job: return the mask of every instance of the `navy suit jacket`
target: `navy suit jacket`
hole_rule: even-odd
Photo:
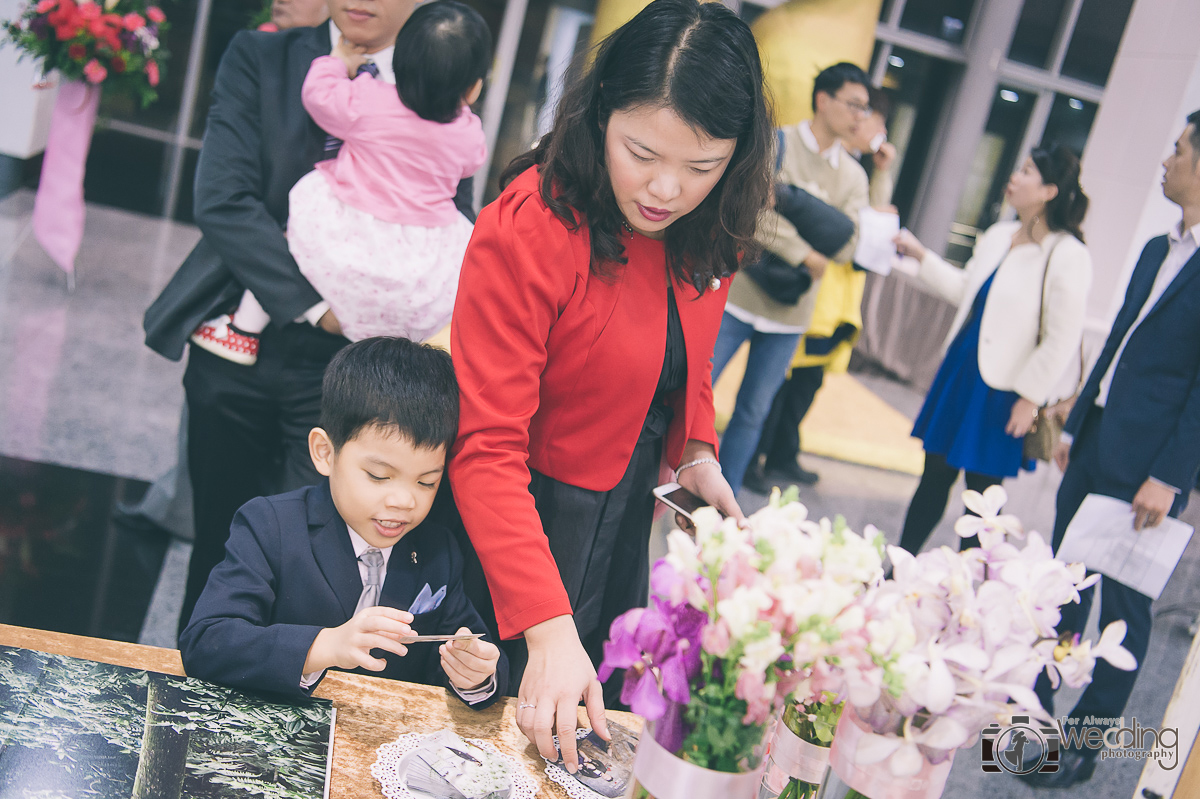
[[[250,289],[277,326],[289,323],[322,300],[303,275],[289,252],[284,230],[288,219],[288,195],[295,183],[323,159],[327,136],[302,107],[301,88],[312,60],[331,52],[328,22],[314,27],[274,32],[242,31],[232,39],[219,64],[195,179],[195,222],[204,235],[145,314],[143,323],[148,347],[173,360],[179,360],[190,335],[201,322],[235,307],[245,289]],[[460,182],[454,204],[470,219],[474,220],[472,178]]]
[[[187,675],[239,688],[303,696],[300,681],[308,651],[320,630],[343,624],[353,616],[363,585],[347,526],[336,511],[327,481],[277,496],[254,499],[241,508],[233,521],[225,560],[213,570],[179,643]],[[461,554],[450,530],[428,519],[392,546],[379,604],[407,610],[427,582],[434,594],[444,585],[448,591],[438,608],[415,616],[411,627],[420,634],[448,634],[462,627],[485,633],[485,624],[463,591]],[[375,649],[372,653],[388,660],[383,672],[356,671],[363,674],[448,687],[436,643],[411,644],[404,658]],[[508,681],[507,658],[501,653],[496,675],[499,688],[492,698],[473,706],[485,707],[501,694]]]
[[[1096,467],[1103,478],[1126,487],[1128,495],[1117,498],[1129,501],[1149,476],[1181,490],[1184,502],[1200,467],[1200,258],[1199,250],[1184,266],[1131,336],[1116,366],[1106,403],[1097,431],[1100,457]],[[1078,437],[1084,418],[1098,397],[1099,385],[1121,343],[1147,301],[1170,244],[1166,235],[1148,241],[1131,276],[1126,296],[1105,345],[1064,428],[1066,432]]]

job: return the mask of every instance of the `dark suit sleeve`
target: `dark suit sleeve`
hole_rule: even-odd
[[[459,182],[454,200],[455,207],[469,220],[473,223],[476,221],[477,215],[474,209],[474,177],[470,176],[463,179]]]
[[[1149,476],[1186,494],[1195,484],[1197,473],[1197,464],[1200,459],[1200,372],[1198,372],[1190,387],[1177,427],[1165,446],[1158,454],[1151,467]]]
[[[450,578],[447,584],[447,593],[442,606],[443,629],[437,632],[449,634],[464,626],[474,632],[487,632],[482,618],[466,595],[463,582],[463,557],[453,536],[447,531],[446,540],[450,553]],[[508,659],[501,648],[496,671],[497,690],[489,698],[471,705],[475,710],[489,707],[508,690]],[[456,696],[441,665],[439,647],[433,646],[428,656],[426,675],[428,684],[441,685]],[[482,639],[495,644],[493,636],[489,633]]]
[[[203,145],[198,162],[195,185],[195,222],[239,284],[252,292],[277,325],[289,323],[322,300],[300,272],[289,251],[283,230],[263,202],[267,177],[263,155],[270,143],[263,141],[262,107],[263,70],[282,68],[283,64],[267,64],[259,57],[264,35],[244,31],[234,36],[219,65]]]
[[[192,619],[178,641],[187,675],[238,688],[269,691],[299,697],[308,693],[299,687],[307,654],[321,627],[305,625],[270,624],[276,599],[276,572],[281,554],[281,530],[275,511],[267,500],[257,498],[241,508],[232,523],[226,558],[213,570],[193,612]]]

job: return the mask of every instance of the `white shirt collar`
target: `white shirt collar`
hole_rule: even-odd
[[[802,141],[811,151],[818,154],[828,162],[835,169],[839,167],[840,153],[843,149],[840,141],[836,141],[824,151],[820,151],[820,146],[811,128],[811,120],[804,120],[799,123],[798,130]]]
[[[1178,224],[1171,227],[1168,232],[1169,243],[1174,244],[1181,243],[1190,233],[1191,237],[1191,246],[1195,247],[1200,244],[1200,223],[1186,230],[1182,228],[1183,223],[1182,218]]]
[[[353,546],[356,559],[363,555],[371,545],[351,528],[347,524],[347,529]],[[384,561],[384,569],[386,570],[393,546],[392,547],[380,548]]]
[[[381,50],[367,55],[367,59],[376,65],[379,73],[378,78],[392,85],[396,83],[393,65],[394,44]],[[331,51],[340,39],[342,34],[331,17],[328,24],[331,44]]]

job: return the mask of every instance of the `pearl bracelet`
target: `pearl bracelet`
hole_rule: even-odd
[[[680,465],[675,471],[677,476],[687,469],[696,466],[703,464],[713,464],[717,466],[719,473],[721,470],[720,464],[718,460],[712,457],[703,457]]]

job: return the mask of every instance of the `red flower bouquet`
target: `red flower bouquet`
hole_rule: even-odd
[[[167,28],[166,16],[161,9],[142,0],[38,0],[27,5],[19,18],[3,23],[8,35],[8,40],[27,55],[40,60],[45,74],[57,69],[65,80],[81,81],[94,85],[103,84],[139,97],[144,107],[157,98],[156,90],[167,53],[162,46],[161,39]]]

